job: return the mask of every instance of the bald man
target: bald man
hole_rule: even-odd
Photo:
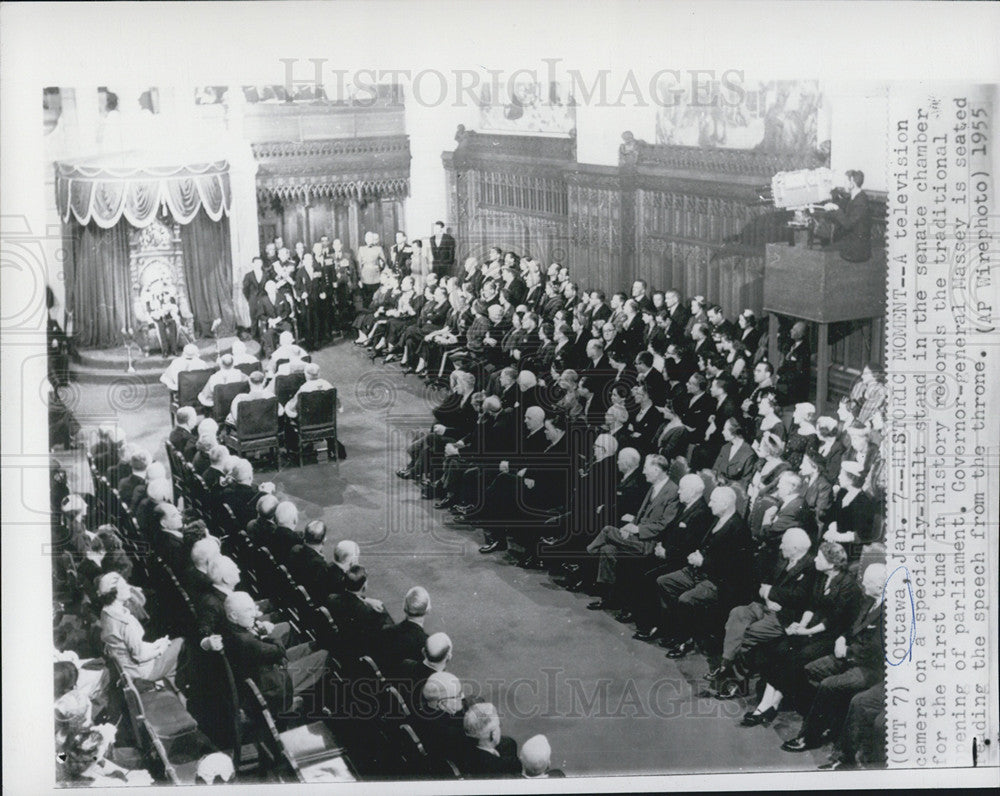
[[[415,586],[406,593],[403,603],[404,618],[398,623],[383,630],[378,645],[380,649],[380,663],[389,674],[398,672],[401,664],[408,659],[415,659],[420,656],[427,638],[424,623],[431,606],[429,594],[423,587]]]
[[[172,392],[176,392],[178,388],[178,374],[182,372],[210,369],[214,366],[199,357],[200,352],[197,345],[190,343],[184,346],[182,355],[173,359],[160,377],[160,381]]]
[[[512,738],[502,735],[499,718],[495,706],[491,703],[482,702],[473,705],[466,711],[463,721],[463,728],[467,737],[465,751],[460,764],[462,774],[467,778],[498,778],[518,775],[520,771],[520,762],[517,756],[517,744]]]
[[[550,443],[544,430],[546,415],[540,406],[531,406],[525,410],[519,455],[514,455],[500,462],[495,476],[483,495],[479,505],[469,512],[463,512],[463,520],[481,524],[488,524],[494,527],[495,531],[485,530],[485,544],[479,548],[480,553],[487,554],[507,549],[506,525],[516,517],[520,499],[519,494],[522,488],[528,490],[528,483],[524,480],[527,475],[529,465],[538,463],[538,457],[549,447]]]
[[[651,556],[647,560],[650,566],[635,577],[626,579],[627,608],[633,613],[637,629],[633,637],[639,640],[650,641],[660,636],[662,628],[658,627],[659,615],[659,603],[657,587],[658,578],[681,569],[686,564],[688,555],[699,545],[716,521],[704,497],[705,483],[700,476],[690,473],[680,479],[678,487],[678,498],[682,508],[677,516],[664,532],[658,541]]]
[[[431,755],[447,757],[452,757],[467,744],[464,728],[464,719],[467,707],[461,682],[455,675],[447,672],[436,672],[431,674],[423,685],[411,720],[415,730]]]
[[[284,409],[285,415],[290,418],[297,418],[299,409],[299,396],[303,393],[333,389],[333,385],[328,381],[320,377],[320,369],[318,364],[314,363],[308,363],[305,367],[304,372],[306,381],[302,384],[291,399],[285,404]]]
[[[424,685],[430,676],[437,672],[444,672],[452,656],[453,646],[450,637],[442,631],[429,635],[424,643],[420,658],[404,660],[400,665],[397,677],[394,682],[413,713],[418,712],[418,706]]]
[[[808,534],[802,528],[790,528],[783,533],[780,544],[780,559],[759,589],[758,598],[748,604],[735,607],[730,611],[725,627],[725,635],[721,659],[711,672],[717,695],[721,698],[733,698],[739,693],[740,680],[745,680],[750,671],[745,658],[756,646],[786,637],[784,629],[797,620],[808,606],[815,576],[814,557],[808,553],[812,543]]]
[[[710,494],[708,506],[716,521],[696,549],[688,556],[686,565],[681,569],[657,579],[661,608],[661,625],[670,635],[661,639],[661,645],[668,648],[668,657],[681,658],[693,649],[693,621],[696,610],[726,602],[731,603],[746,585],[748,565],[749,532],[744,521],[736,512],[736,493],[730,486],[716,487]]]
[[[260,690],[272,712],[276,715],[304,709],[302,694],[320,680],[326,668],[327,652],[322,650],[312,651],[308,643],[287,649],[272,634],[274,626],[260,619],[260,611],[249,594],[242,592],[232,592],[224,600],[226,619],[222,634],[223,650],[239,683],[249,676]]]
[[[539,734],[525,741],[518,755],[522,766],[521,777],[531,779],[564,778],[565,774],[560,770],[550,768],[551,762],[551,748],[546,736]]]
[[[338,542],[334,549],[332,566],[328,570],[329,580],[328,587],[330,596],[344,593],[346,588],[346,573],[355,565],[359,563],[360,555],[360,547],[356,542],[349,540],[343,540]]]

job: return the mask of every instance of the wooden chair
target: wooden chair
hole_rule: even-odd
[[[249,381],[243,381],[216,385],[213,390],[213,417],[220,425],[224,424],[225,420],[229,413],[230,407],[233,400],[237,395],[249,392]]]
[[[324,721],[317,721],[279,732],[267,704],[255,683],[249,678],[243,682],[247,696],[243,704],[255,727],[258,740],[264,753],[275,761],[279,768],[279,776],[302,783],[313,782],[356,781],[357,775],[342,745]]]
[[[298,372],[285,375],[276,376],[274,380],[274,394],[280,404],[284,405],[295,395],[306,379],[304,372]]]
[[[263,452],[267,454],[274,453],[277,468],[280,472],[280,446],[278,413],[279,399],[272,397],[243,401],[237,406],[236,429],[226,434],[225,442],[239,456]]]
[[[251,362],[247,363],[240,363],[233,366],[249,377],[254,372],[259,371],[263,371],[263,365],[259,362]]]
[[[171,394],[170,410],[172,422],[175,418],[177,409],[184,406],[197,406],[197,396],[204,388],[210,377],[219,369],[215,367],[179,372],[178,377],[178,390]]]
[[[339,462],[337,454],[337,409],[338,401],[336,388],[299,393],[298,402],[298,417],[289,419],[297,437],[298,459],[299,466],[303,466],[303,451],[305,443],[313,443],[320,440],[325,440],[327,444],[327,454]]]

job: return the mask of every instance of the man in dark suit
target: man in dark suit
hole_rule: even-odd
[[[839,727],[852,697],[883,680],[885,672],[885,646],[884,642],[885,622],[883,596],[886,574],[886,565],[877,563],[868,566],[863,575],[862,586],[865,596],[858,615],[849,632],[835,640],[833,654],[822,657],[806,665],[806,674],[811,685],[816,689],[814,698],[797,737],[783,743],[782,750],[799,753],[822,745],[824,732]]]
[[[697,548],[713,524],[714,518],[704,498],[705,481],[696,474],[686,474],[680,478],[678,486],[678,498],[682,508],[674,519],[662,533],[651,555],[642,562],[644,571],[625,581],[629,585],[626,606],[636,621],[637,631],[632,637],[649,642],[661,633],[657,626],[659,609],[657,582],[658,577],[680,570],[686,563],[688,555]]]
[[[302,542],[293,547],[289,554],[287,564],[290,573],[297,584],[303,586],[315,604],[324,604],[329,595],[333,580],[330,573],[332,565],[327,562],[323,554],[323,549],[327,531],[325,524],[320,520],[313,520],[305,525]]]
[[[778,560],[778,550],[784,533],[791,528],[803,528],[809,525],[810,513],[802,496],[802,478],[798,473],[787,471],[778,476],[775,495],[778,503],[765,511],[759,534],[755,540],[757,548],[754,553],[754,561],[757,573],[761,578],[773,569]]]
[[[274,514],[279,501],[273,494],[258,493],[259,497],[256,503],[256,516],[246,524],[245,529],[250,540],[257,546],[269,546],[274,528]]]
[[[501,734],[499,718],[495,707],[492,703],[482,702],[469,707],[463,719],[463,729],[467,737],[465,748],[461,751],[459,767],[463,775],[468,778],[498,778],[516,776],[520,773],[520,762],[517,756],[517,745],[514,740]]]
[[[781,407],[808,401],[811,367],[811,354],[808,341],[806,324],[798,320],[791,328],[790,335],[792,343],[782,358],[776,373],[776,390]]]
[[[691,439],[696,445],[704,441],[710,419],[716,407],[716,403],[706,391],[707,379],[700,373],[694,373],[688,379],[686,385],[688,399],[686,408],[678,412],[683,423],[688,429]]]
[[[445,225],[441,220],[434,223],[434,233],[430,240],[430,246],[432,258],[432,270],[440,279],[449,276],[455,263],[456,253],[456,242],[453,236],[445,231]]]
[[[116,485],[121,501],[127,506],[131,505],[133,492],[139,485],[146,483],[146,471],[151,461],[150,453],[143,449],[138,449],[130,458],[130,474],[120,479]]]
[[[225,463],[230,455],[228,449],[223,445],[217,443],[210,448],[208,454],[208,465],[200,474],[210,497],[221,492],[222,486],[221,482],[225,474]]]
[[[723,333],[727,335],[732,339],[738,339],[740,335],[738,330],[735,324],[725,318],[721,307],[715,303],[707,308],[707,316],[711,333]]]
[[[430,755],[449,759],[459,757],[465,752],[468,742],[464,729],[464,719],[467,707],[461,682],[451,673],[442,671],[431,673],[424,681],[415,697],[410,724]]]
[[[656,454],[646,456],[643,473],[650,487],[635,517],[624,516],[625,524],[619,527],[609,525],[602,529],[587,548],[588,553],[600,555],[597,580],[603,596],[587,605],[589,610],[598,610],[611,607],[620,607],[615,603],[621,598],[613,593],[618,577],[619,558],[651,555],[656,541],[678,512],[679,508],[676,485],[670,481],[668,473],[669,463],[662,457]]]
[[[674,290],[667,290],[664,296],[664,305],[669,314],[671,322],[668,334],[671,341],[675,341],[681,339],[685,328],[690,317],[688,306],[685,302],[681,301],[681,297],[678,291]]]
[[[269,548],[278,564],[287,564],[292,549],[302,542],[302,537],[296,530],[298,519],[298,509],[292,501],[280,501],[275,510],[275,526],[271,534]]]
[[[706,435],[697,442],[697,446],[691,457],[691,470],[698,470],[711,468],[716,460],[721,449],[726,442],[723,431],[728,420],[733,419],[740,420],[740,410],[735,396],[737,389],[735,380],[726,373],[712,379],[710,386],[710,394],[713,405],[709,424],[706,428]]]
[[[643,350],[635,356],[635,366],[638,374],[637,381],[644,384],[652,402],[655,406],[663,406],[667,398],[668,386],[662,373],[653,367],[654,359],[650,352]]]
[[[429,677],[438,672],[444,672],[452,656],[452,641],[443,631],[429,635],[424,643],[421,655],[418,659],[405,659],[399,666],[393,681],[407,705],[411,708],[411,712],[415,713],[422,697],[423,688]]]
[[[716,520],[697,550],[689,554],[687,566],[657,579],[662,615],[660,627],[668,628],[674,639],[664,639],[660,644],[669,647],[668,657],[681,658],[693,649],[693,614],[695,609],[730,601],[747,579],[744,572],[749,541],[746,523],[736,514],[736,494],[731,487],[716,487],[709,496],[709,507]]]
[[[364,567],[356,564],[346,573],[344,594],[331,595],[327,602],[327,607],[340,632],[345,648],[358,655],[368,654],[374,650],[379,632],[385,627],[391,624],[392,620],[381,601],[365,596],[366,586],[368,578]]]
[[[224,486],[219,495],[220,503],[228,504],[233,511],[239,527],[246,527],[256,515],[257,509],[257,501],[264,495],[257,486],[253,485],[253,468],[251,462],[241,458],[233,467],[228,478],[228,483]]]
[[[837,243],[837,247],[843,259],[850,262],[867,262],[871,257],[871,235],[870,230],[871,222],[868,198],[862,188],[864,177],[863,171],[849,170],[846,174],[848,191],[846,196],[840,194],[841,202],[828,202],[823,208],[828,212],[828,216],[843,233]]]
[[[812,542],[808,534],[800,528],[790,528],[781,536],[780,551],[781,556],[772,572],[763,577],[757,599],[748,604],[735,607],[730,611],[726,624],[721,661],[710,674],[716,684],[719,696],[729,698],[737,694],[730,681],[744,679],[748,673],[743,657],[757,646],[784,638],[784,629],[802,615],[811,594],[815,574],[814,559],[809,553]]]
[[[195,430],[198,420],[195,408],[188,406],[178,408],[176,415],[176,425],[169,434],[168,441],[182,457],[189,444],[196,442],[197,436]]]
[[[223,649],[237,682],[250,678],[258,686],[270,709],[276,715],[297,710],[302,707],[301,694],[319,681],[326,668],[327,652],[323,650],[312,651],[307,643],[288,650],[271,635],[275,625],[259,619],[259,610],[250,595],[244,592],[233,592],[225,598],[226,623],[222,637]]]
[[[834,502],[832,485],[822,473],[824,463],[820,454],[815,449],[808,449],[804,453],[799,472],[803,479],[802,497],[809,514],[808,523],[803,526],[815,539],[819,539],[825,530]]]
[[[396,674],[404,660],[420,658],[428,636],[423,626],[427,614],[430,609],[430,599],[426,589],[417,586],[411,588],[405,596],[403,605],[404,617],[399,623],[387,627],[382,631],[379,646],[378,662],[387,674]]]
[[[525,411],[519,446],[516,453],[501,461],[482,497],[479,505],[467,512],[460,512],[460,518],[469,522],[487,522],[499,530],[486,532],[484,545],[480,549],[481,553],[487,554],[507,548],[505,525],[515,517],[518,505],[517,497],[522,487],[522,480],[527,473],[527,466],[535,462],[537,457],[549,444],[544,431],[545,413],[540,406],[530,406]]]
[[[242,291],[248,305],[251,314],[254,312],[258,298],[264,294],[264,286],[270,277],[265,269],[263,261],[261,257],[254,257],[252,260],[252,266],[250,271],[244,275],[242,286]]]

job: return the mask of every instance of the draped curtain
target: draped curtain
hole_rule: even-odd
[[[208,336],[213,320],[219,318],[222,322],[217,334],[233,334],[235,327],[235,317],[233,305],[233,272],[231,264],[229,217],[223,217],[218,221],[214,221],[202,210],[190,222],[180,227],[184,273],[191,310],[195,320],[195,331],[198,336]]]
[[[228,161],[223,161],[167,167],[157,167],[106,162],[98,164],[61,162],[56,164],[56,197],[58,210],[63,221],[68,222],[71,217],[83,226],[94,221],[101,227],[112,228],[124,218],[135,228],[151,224],[162,204],[167,207],[172,217],[181,225],[189,224],[198,213],[205,212],[215,222],[229,214],[231,202],[231,191]]]
[[[67,292],[67,308],[74,312],[74,327],[77,337],[77,345],[82,348],[118,346],[123,343],[122,329],[134,325],[130,286],[129,261],[129,226],[124,220],[106,230],[93,222],[83,226],[73,224],[72,229],[72,270],[68,277],[72,288]]]

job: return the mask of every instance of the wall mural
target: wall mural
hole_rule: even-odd
[[[480,93],[480,111],[478,131],[484,133],[496,133],[530,135],[547,135],[570,136],[575,134],[576,122],[576,103],[568,87],[555,82],[544,84],[525,81],[512,84],[484,85]]]
[[[823,97],[818,81],[789,81],[749,82],[736,89],[713,80],[702,85],[697,97],[690,91],[684,92],[671,107],[660,107],[657,116],[657,144],[750,150],[771,154],[802,154],[815,152],[827,135],[818,136]],[[675,86],[666,84],[660,87],[660,96],[667,97]]]

